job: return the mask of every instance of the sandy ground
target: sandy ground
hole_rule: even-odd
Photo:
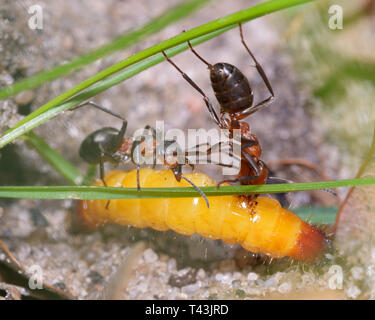
[[[335,299],[360,297],[364,270],[343,267],[335,257],[328,255],[325,264],[317,266],[304,265],[284,259],[279,262],[254,257],[251,264],[240,268],[233,259],[236,249],[219,241],[206,240],[199,237],[183,237],[174,233],[110,226],[89,235],[71,236],[65,229],[66,211],[71,208],[71,201],[3,200],[0,204],[0,235],[20,262],[26,266],[38,265],[42,268],[45,281],[67,290],[79,299],[115,298],[124,299],[176,299],[213,298],[248,299],[271,298],[320,298]],[[0,47],[2,55],[0,63],[0,86],[11,83],[104,44],[112,38],[130,29],[139,27],[178,1],[158,1],[157,7],[154,1],[57,1],[39,1],[44,11],[44,28],[39,33],[26,27],[27,9],[33,1],[6,1],[0,8]],[[327,143],[319,121],[310,114],[307,107],[314,102],[295,71],[278,15],[262,18],[245,25],[244,29],[249,45],[264,67],[276,93],[276,100],[272,106],[253,115],[250,122],[253,132],[259,137],[263,150],[263,158],[266,162],[288,157],[304,158],[317,164],[332,178],[343,178],[354,170],[345,168],[337,147]],[[92,99],[126,117],[129,123],[129,133],[148,124],[154,125],[156,120],[164,120],[166,128],[214,128],[201,98],[176,72],[168,63],[162,63]],[[100,60],[77,73],[0,103],[0,131],[22,117],[19,113],[28,108],[34,109],[83,80],[131,54],[200,24],[250,6],[256,1],[214,1],[196,13],[129,49]],[[122,126],[110,117],[88,108],[65,113],[38,128],[36,132],[82,170],[87,167],[77,154],[80,143],[87,134],[104,126]],[[2,150],[1,175],[0,185],[51,185],[65,183],[34,151],[29,149],[20,141]],[[237,28],[198,47],[199,53],[211,62],[226,61],[235,64],[250,79],[255,92],[255,100],[259,101],[267,93],[240,41]],[[207,69],[188,51],[172,59],[214,100]],[[293,194],[292,206],[320,204],[333,205],[335,200],[318,192]],[[278,175],[297,181],[320,178],[300,168],[277,170]],[[215,177],[221,176],[218,169],[211,166],[197,168]]]

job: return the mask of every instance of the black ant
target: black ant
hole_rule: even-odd
[[[115,165],[126,162],[130,160],[137,166],[137,190],[141,191],[139,174],[140,170],[140,155],[144,154],[145,150],[140,148],[145,140],[145,134],[151,131],[153,140],[151,147],[153,151],[153,168],[156,164],[156,133],[155,129],[146,124],[140,139],[128,138],[126,140],[125,135],[127,127],[127,121],[119,115],[91,101],[89,101],[78,106],[72,110],[88,105],[92,106],[113,116],[123,121],[122,126],[120,130],[112,127],[107,127],[96,130],[87,136],[82,142],[79,151],[80,157],[86,162],[93,165],[99,164],[100,172],[100,178],[105,186],[107,185],[104,179],[104,162],[110,162]],[[164,159],[164,165],[171,169],[177,181],[184,179],[196,189],[205,200],[208,207],[209,205],[207,198],[200,188],[182,174],[182,166],[188,163],[185,152],[185,159],[184,163],[180,163],[175,155],[181,155],[181,150],[177,150],[171,154],[168,152],[172,144],[175,144],[175,149],[179,147],[176,141],[172,140],[164,140],[161,155]]]
[[[250,133],[250,128],[248,124],[242,120],[255,112],[268,105],[273,101],[275,96],[271,85],[263,69],[254,56],[246,44],[244,40],[241,23],[239,25],[241,41],[247,51],[253,60],[256,68],[263,80],[271,96],[253,106],[254,95],[248,80],[238,68],[228,63],[217,63],[213,65],[204,60],[193,48],[189,40],[188,44],[192,52],[204,63],[205,63],[210,71],[211,84],[220,106],[220,118],[217,114],[211,103],[206,95],[190,77],[186,74],[168,57],[164,51],[162,52],[168,62],[175,67],[185,80],[203,96],[203,99],[212,118],[221,129],[229,129],[229,136],[233,139],[233,130],[237,129],[241,130],[241,164],[240,171],[236,179],[221,181],[218,185],[227,182],[239,182],[244,185],[250,184],[256,185],[266,184],[269,180],[268,175],[268,168],[260,158],[262,151],[258,140],[255,135]],[[212,152],[213,147],[208,150],[208,154]]]

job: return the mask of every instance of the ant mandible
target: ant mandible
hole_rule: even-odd
[[[248,124],[242,120],[264,107],[268,105],[273,101],[275,96],[271,85],[263,69],[247,46],[243,36],[242,26],[240,22],[239,26],[241,42],[253,60],[256,68],[263,80],[271,96],[253,106],[254,95],[248,80],[238,68],[228,63],[217,63],[213,65],[204,60],[193,48],[189,40],[188,44],[192,52],[204,63],[205,63],[210,71],[210,78],[212,87],[220,106],[220,118],[217,114],[208,98],[198,85],[186,74],[168,57],[164,51],[162,52],[168,62],[175,67],[185,80],[203,96],[203,99],[212,118],[221,129],[229,129],[230,138],[232,138],[234,129],[241,129],[241,164],[240,171],[236,179],[221,181],[218,185],[227,182],[239,182],[244,185],[252,184],[257,185],[266,184],[268,180],[268,170],[266,165],[260,158],[262,151],[258,140],[255,135],[250,133],[250,128]],[[208,152],[212,151],[211,147]]]

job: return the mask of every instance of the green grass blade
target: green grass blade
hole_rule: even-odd
[[[193,188],[142,188],[142,192],[138,192],[136,188],[125,188],[86,186],[0,186],[0,198],[24,198],[47,199],[131,199],[154,198],[172,198],[195,197],[200,196],[198,192]],[[218,189],[215,187],[202,187],[201,190],[208,196],[217,196],[234,195],[271,193],[290,192],[331,188],[354,186],[359,186],[375,184],[375,178],[360,178],[352,179],[331,181],[285,184],[237,186],[225,186]]]
[[[79,185],[82,181],[83,178],[77,168],[56,151],[49,146],[42,138],[31,132],[25,137],[25,139],[27,144],[31,147],[35,149],[44,160],[48,163],[64,178],[70,183],[74,185]]]
[[[98,172],[98,166],[96,165],[90,165],[87,169],[85,175],[84,174],[82,185],[89,185],[96,179]]]
[[[134,31],[130,31],[123,35],[114,39],[111,43],[96,49],[88,53],[82,55],[68,63],[56,66],[49,70],[37,74],[26,79],[20,81],[9,87],[0,90],[0,99],[4,99],[16,94],[24,90],[35,88],[46,82],[54,80],[67,74],[72,71],[77,71],[81,68],[120,49],[124,49],[134,44],[144,38],[161,30],[172,23],[187,16],[206,3],[211,0],[194,0],[190,1],[187,1],[168,10],[168,11],[152,20],[142,27]]]
[[[293,209],[292,211],[303,220],[309,223],[314,224],[334,224],[338,210],[338,207],[300,207],[302,208]]]
[[[113,86],[126,80],[148,68],[165,60],[164,56],[161,54],[157,54],[124,70],[109,78],[105,79],[99,83],[89,88],[85,91],[66,102],[58,106],[36,116],[17,128],[11,131],[0,139],[0,148],[43,123],[62,112],[70,109]],[[228,28],[226,28],[192,40],[192,44],[195,45],[212,38],[228,30]],[[185,43],[165,51],[171,57],[187,49],[188,45]]]
[[[12,129],[8,130],[0,140],[0,148],[12,141],[27,131],[30,122],[36,117],[55,108],[63,102],[101,80],[138,62],[169,48],[176,46],[198,37],[209,34],[221,29],[227,28],[226,30],[236,27],[239,22],[243,22],[251,20],[261,16],[293,6],[313,1],[315,0],[271,0],[247,9],[226,16],[187,31],[165,41],[161,42],[130,57],[98,73],[92,77],[86,80],[47,103],[26,117],[18,123]],[[23,125],[24,129],[20,130],[15,133],[12,131],[16,130]],[[65,109],[59,109],[60,112]]]

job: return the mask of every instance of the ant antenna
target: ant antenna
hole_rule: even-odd
[[[204,198],[204,199],[206,203],[207,207],[208,209],[209,207],[209,202],[206,196],[201,189],[197,186],[191,181],[183,175],[180,176],[195,188],[194,189]]]
[[[92,101],[87,101],[69,110],[71,111],[75,110],[84,106],[91,106],[96,108],[113,116],[122,120],[122,121],[126,121],[123,117],[116,113],[100,105],[99,105]]]

